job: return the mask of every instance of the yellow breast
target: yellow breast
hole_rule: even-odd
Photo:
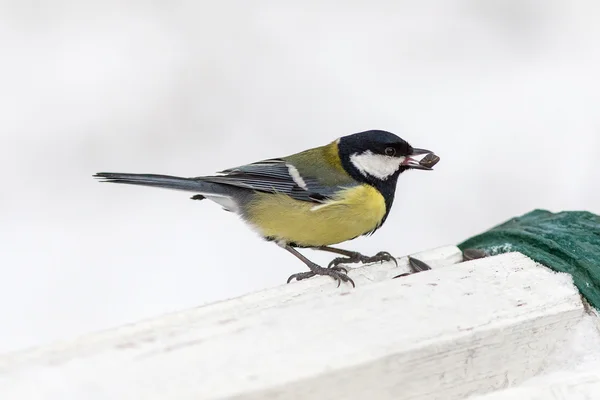
[[[371,231],[379,225],[386,212],[384,197],[374,188],[368,185],[362,185],[343,190],[333,199],[325,203],[320,204],[296,200],[284,194],[257,193],[246,210],[246,219],[259,230],[262,235],[302,246],[312,247],[335,244],[351,239]]]

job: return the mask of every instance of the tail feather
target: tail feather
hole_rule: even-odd
[[[208,182],[200,178],[185,178],[165,175],[145,174],[113,173],[101,172],[93,176],[102,180],[102,182],[108,182],[155,187],[187,191],[196,192],[197,194],[191,198],[198,201],[206,198],[220,204],[225,210],[239,213],[240,209],[239,205],[240,201],[244,203],[242,199],[249,195],[251,191],[221,183]]]
[[[102,179],[102,182],[108,182],[126,184],[148,186],[196,192],[201,192],[206,189],[206,183],[196,179],[171,176],[166,175],[146,174],[114,173],[101,172],[94,175],[95,178]]]

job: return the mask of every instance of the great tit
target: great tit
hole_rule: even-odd
[[[440,158],[431,163],[432,151],[412,147],[409,143],[392,133],[380,130],[371,130],[341,137],[329,144],[284,157],[269,159],[221,171],[215,175],[187,178],[163,175],[100,172],[93,176],[109,182],[158,187],[195,192],[194,200],[208,199],[237,214],[266,240],[274,242],[304,262],[310,271],[294,274],[287,280],[301,280],[317,275],[327,275],[341,282],[355,283],[347,276],[347,270],[339,265],[344,263],[395,260],[388,252],[381,252],[372,257],[329,246],[373,233],[382,226],[388,216],[393,203],[397,180],[400,174],[409,169],[429,170]],[[330,252],[343,256],[335,259],[325,269],[308,259],[295,248],[308,248]],[[419,163],[419,156],[427,155],[427,161]]]

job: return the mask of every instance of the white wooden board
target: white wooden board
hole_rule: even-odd
[[[336,284],[330,277],[316,277],[309,280],[288,284],[241,296],[237,298],[206,305],[193,309],[166,315],[156,318],[67,341],[38,349],[0,356],[0,371],[13,368],[21,364],[45,359],[51,357],[53,363],[69,361],[72,357],[81,357],[87,354],[95,354],[116,347],[126,348],[134,346],[141,341],[152,341],[176,335],[180,332],[186,332],[192,327],[201,326],[206,327],[224,320],[248,316],[253,313],[260,312],[266,309],[324,294],[350,293],[354,290],[348,285],[343,285],[336,290]],[[397,258],[397,266],[394,262],[377,263],[358,267],[351,270],[349,274],[359,287],[385,280],[389,280],[398,275],[409,271],[407,256]],[[427,263],[434,269],[456,264],[462,261],[462,253],[459,248],[453,245],[449,245],[413,254],[413,256]]]
[[[600,399],[600,364],[594,366],[590,365],[586,365],[584,370],[572,371],[568,370],[552,374],[545,382],[532,385],[525,385],[520,387],[508,389],[486,395],[474,397],[470,400],[593,400]]]
[[[384,274],[377,278],[365,271],[378,265],[350,272],[358,285],[356,289],[338,288],[326,277],[297,283],[157,319],[41,349],[0,357],[0,399],[207,399],[227,398],[248,399],[457,399],[514,384],[534,375],[548,355],[568,337],[569,330],[585,315],[579,295],[566,275],[553,273],[518,253],[511,253],[391,280]]]

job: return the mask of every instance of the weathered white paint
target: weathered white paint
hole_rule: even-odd
[[[358,285],[356,289],[337,288],[327,277],[313,279],[90,336],[56,345],[0,358],[0,398],[21,399],[114,399],[119,398],[176,399],[297,399],[316,398],[339,399],[458,399],[474,393],[482,393],[518,383],[534,375],[546,359],[568,336],[571,329],[585,314],[579,295],[567,276],[549,271],[520,254],[512,253],[390,280],[382,265],[374,265],[349,272]],[[363,272],[380,267],[379,273]]]
[[[524,385],[516,388],[512,388],[485,395],[472,397],[470,400],[593,400],[600,399],[600,364],[594,365],[586,365],[573,371],[567,370],[558,372],[549,377],[549,379],[537,384],[531,385]]]
[[[597,309],[592,308],[588,303],[587,305],[588,309],[590,314],[591,314],[595,317],[594,319],[597,330],[600,332],[600,314]]]
[[[42,358],[50,352],[58,357],[70,355],[61,351],[70,345],[76,347],[80,355],[98,352],[115,347],[127,347],[137,340],[146,341],[153,341],[159,336],[170,336],[187,329],[186,324],[209,326],[225,319],[235,319],[248,316],[284,304],[325,294],[337,294],[353,292],[346,284],[336,289],[336,283],[329,277],[318,276],[304,281],[287,284],[189,310],[165,315],[159,318],[143,321],[104,332],[94,334],[48,348],[41,348],[0,357],[0,373],[8,367]],[[392,262],[376,263],[351,269],[349,273],[357,285],[363,286],[369,284],[391,279],[395,276],[409,271],[408,257],[397,258],[397,266]],[[462,261],[462,252],[456,246],[450,245],[413,254],[413,256],[425,262],[434,269],[455,264]],[[351,268],[357,264],[347,264]],[[68,357],[62,359],[68,362]]]

